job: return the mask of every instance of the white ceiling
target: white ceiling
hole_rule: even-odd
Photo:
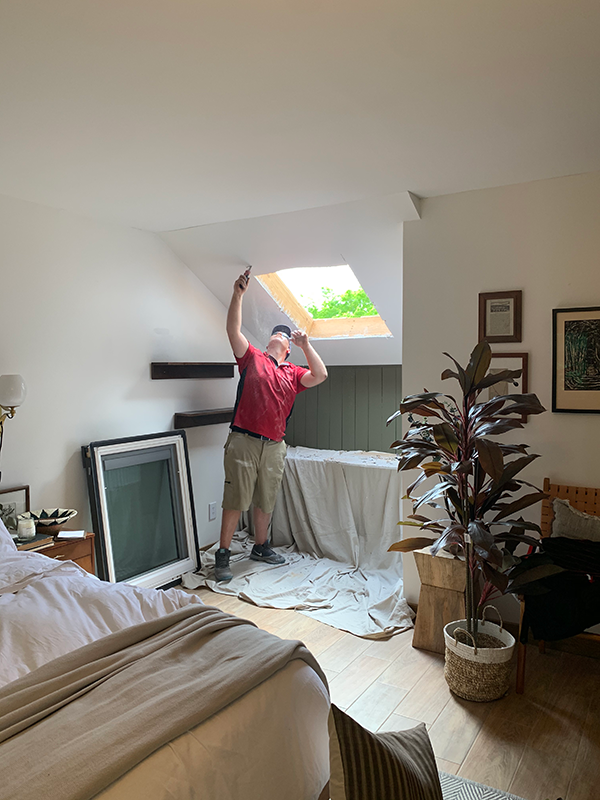
[[[592,0],[237,0],[4,0],[0,30],[0,193],[156,231],[324,206],[411,190],[421,197],[600,169],[600,2]]]

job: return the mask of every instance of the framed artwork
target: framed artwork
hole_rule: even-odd
[[[497,396],[503,396],[513,394],[526,394],[528,391],[528,353],[497,353],[493,352],[491,361],[488,373],[497,373],[506,370],[521,370],[521,377],[516,379],[516,385],[509,381],[503,381],[492,386],[484,390],[479,396],[478,402],[485,402],[492,399]],[[528,415],[518,415],[522,422],[527,422]]]
[[[600,307],[553,309],[553,372],[552,411],[557,412],[584,413],[600,413]]]
[[[0,518],[10,533],[16,533],[17,529],[17,515],[30,510],[29,486],[21,486],[10,489],[6,489],[0,490]]]
[[[485,339],[491,343],[522,342],[522,290],[511,291],[484,293],[479,293],[479,341]]]

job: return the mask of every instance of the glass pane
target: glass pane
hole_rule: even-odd
[[[178,522],[181,515],[176,484],[169,457],[158,457],[154,452],[154,460],[148,460],[148,451],[138,454],[144,463],[134,463],[130,452],[125,460],[110,456],[105,462],[104,481],[116,582],[126,580],[187,556],[187,552],[182,527]],[[166,448],[161,448],[164,454]]]

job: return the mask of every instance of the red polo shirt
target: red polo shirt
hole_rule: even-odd
[[[240,374],[234,411],[232,426],[279,441],[284,439],[288,419],[291,413],[296,395],[307,388],[301,384],[302,377],[308,370],[288,362],[279,365],[275,359],[249,344],[248,351],[240,358],[236,358]]]

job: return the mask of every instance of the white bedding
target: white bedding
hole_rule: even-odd
[[[191,603],[200,603],[199,598],[177,590],[158,591],[136,587],[126,584],[108,584],[87,573],[75,563],[55,561],[41,554],[15,551],[13,555],[3,556],[0,565],[0,686],[16,679],[65,653],[129,626],[154,619]],[[10,576],[28,574],[11,584]]]
[[[307,800],[317,798],[328,777],[327,717],[329,706],[327,691],[314,671],[304,662],[296,661],[199,726],[160,749],[96,797],[103,800],[179,800],[197,798],[262,800],[283,795],[288,800]],[[0,686],[8,683],[51,660],[117,630],[162,616],[187,604],[202,602],[196,597],[176,589],[164,591],[101,582],[72,562],[58,562],[38,553],[18,552],[0,521]]]

